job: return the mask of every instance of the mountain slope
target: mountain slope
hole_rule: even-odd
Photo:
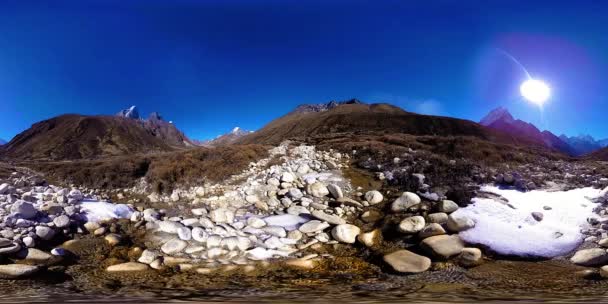
[[[2,147],[1,156],[5,158],[18,159],[41,159],[62,160],[95,158],[107,156],[164,151],[168,151],[187,146],[183,143],[173,142],[165,140],[159,131],[145,126],[147,122],[139,120],[113,116],[87,116],[72,114],[67,114],[36,123],[29,129],[16,136],[7,144]],[[176,127],[166,128],[170,130],[175,128]]]
[[[608,147],[605,147],[590,153],[584,156],[584,158],[588,159],[604,161],[608,161]]]
[[[275,145],[285,140],[294,140],[307,142],[314,138],[341,137],[354,137],[366,135],[405,134],[420,136],[468,136],[499,143],[514,144],[539,147],[545,147],[542,143],[536,142],[529,139],[491,130],[471,121],[447,117],[423,115],[407,112],[400,108],[389,104],[377,104],[345,103],[320,111],[293,111],[286,115],[274,120],[258,131],[239,139],[236,143],[247,144],[255,143]],[[318,108],[313,106],[308,108]]]
[[[500,107],[493,110],[480,121],[480,124],[489,128],[503,132],[518,137],[527,139],[532,142],[548,147],[550,149],[555,150],[570,155],[576,155],[575,151],[564,141],[552,133],[546,130],[541,132],[536,126],[518,119],[514,119],[512,115],[504,108]]]
[[[148,119],[139,121],[143,126],[146,130],[156,137],[161,139],[165,143],[173,146],[182,147],[180,146],[192,147],[196,145],[182,132],[172,123],[163,120],[159,113],[154,112],[150,114]]]

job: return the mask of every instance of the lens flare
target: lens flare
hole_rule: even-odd
[[[542,105],[550,96],[550,87],[543,82],[539,80],[533,79],[529,79],[524,82],[520,87],[520,92],[523,97],[529,101],[539,105]]]

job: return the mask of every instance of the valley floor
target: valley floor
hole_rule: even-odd
[[[603,303],[608,273],[602,266],[608,264],[608,226],[606,186],[601,164],[544,159],[532,164],[475,165],[471,160],[433,156],[426,151],[409,148],[396,153],[374,157],[369,151],[353,149],[347,152],[286,143],[268,150],[268,154],[251,162],[245,169],[218,182],[208,180],[196,185],[176,185],[171,193],[158,193],[143,179],[128,188],[101,189],[53,186],[32,170],[5,164],[0,167],[0,272],[1,302],[26,301],[159,301],[163,300],[240,301],[280,301],[286,298],[313,300],[390,301],[553,300],[585,299]],[[521,242],[512,241],[522,230]],[[567,194],[569,199],[558,201]]]

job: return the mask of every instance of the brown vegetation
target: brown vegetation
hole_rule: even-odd
[[[176,129],[171,132],[163,132],[162,126],[149,127],[146,123],[136,120],[110,116],[87,116],[71,114],[67,114],[36,123],[29,129],[21,133],[0,149],[0,156],[5,159],[34,160],[62,160],[89,159],[121,155],[131,155],[137,153],[143,153],[173,151],[177,148],[184,148],[185,144],[179,144],[179,140],[170,141],[166,137],[172,134],[182,134],[174,126],[167,123],[166,128]]]
[[[207,181],[220,181],[247,168],[248,164],[267,156],[268,147],[257,145],[247,145],[212,148],[199,148],[176,152],[113,157],[95,160],[57,161],[26,161],[19,164],[41,172],[52,182],[62,184],[74,184],[92,188],[107,189],[131,187],[142,177],[153,186],[155,190],[169,192],[177,185],[195,185]]]

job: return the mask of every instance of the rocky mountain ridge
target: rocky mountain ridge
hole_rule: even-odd
[[[500,107],[493,110],[480,120],[480,124],[486,127],[519,137],[525,138],[543,145],[550,149],[561,152],[565,154],[574,156],[577,154],[570,145],[549,131],[545,130],[541,131],[535,126],[533,124],[514,118],[506,108]]]
[[[136,107],[132,106],[128,109],[122,111],[115,116],[90,116],[74,114],[63,115],[39,122],[16,136],[0,150],[0,157],[11,159],[46,160],[62,160],[89,159],[137,153],[165,152],[195,146],[188,138],[170,122],[164,121],[158,113],[151,113],[148,119],[141,119]]]
[[[608,146],[608,139],[600,140],[596,140],[591,136],[582,134],[577,136],[573,136],[569,137],[564,134],[560,135],[560,139],[569,144],[576,153],[577,156],[587,154],[598,150],[607,146]]]

